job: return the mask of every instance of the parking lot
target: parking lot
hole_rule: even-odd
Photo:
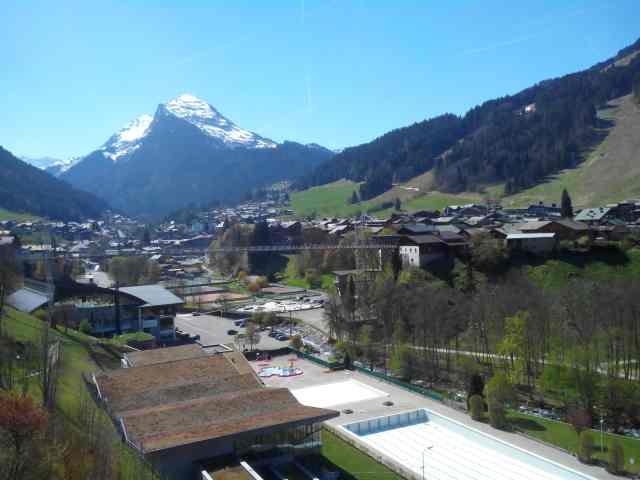
[[[234,330],[243,335],[247,329],[235,325],[234,319],[219,316],[205,315],[194,316],[191,314],[181,314],[176,316],[175,323],[177,328],[187,333],[200,336],[199,342],[203,345],[208,345],[223,344],[233,346],[235,335],[228,335],[228,330]],[[254,347],[257,349],[272,350],[281,348],[288,345],[289,341],[280,341],[273,338],[268,335],[269,331],[260,332],[260,342]]]

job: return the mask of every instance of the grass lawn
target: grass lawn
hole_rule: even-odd
[[[322,454],[329,462],[343,470],[349,480],[369,480],[373,479],[396,480],[400,480],[404,477],[400,476],[364,453],[350,445],[325,428],[322,432]]]
[[[284,283],[288,286],[309,289],[313,289],[309,282],[304,278],[298,277],[284,277],[283,279]],[[335,284],[335,275],[331,273],[321,274],[321,284],[319,289],[325,291],[329,291],[334,288]]]
[[[562,422],[553,421],[521,414],[516,412],[509,412],[509,418],[514,426],[531,436],[560,447],[571,452],[576,452],[577,436],[572,426]],[[617,438],[622,444],[624,451],[627,471],[634,473],[640,473],[640,440],[617,435],[605,434],[604,444],[605,442],[604,453],[601,454],[600,433],[593,430],[594,450],[594,457],[600,460],[606,461],[607,457],[607,445],[611,438]],[[630,465],[629,460],[635,458],[635,465]]]

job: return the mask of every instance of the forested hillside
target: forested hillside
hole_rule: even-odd
[[[0,207],[14,212],[27,213],[42,217],[46,217],[57,220],[78,220],[89,217],[98,217],[108,207],[106,203],[89,193],[75,189],[65,182],[55,178],[47,173],[20,160],[14,156],[8,151],[0,147]]]
[[[584,71],[545,81],[516,94],[489,101],[472,109],[463,117],[447,114],[390,132],[369,143],[347,149],[317,168],[297,184],[302,189],[344,178],[363,183],[360,187],[361,199],[368,199],[389,189],[394,180],[401,182],[428,170],[434,170],[435,189],[450,192],[478,190],[490,183],[505,183],[505,194],[509,195],[537,184],[560,170],[577,166],[583,160],[585,151],[602,140],[603,121],[596,114],[597,109],[605,106],[609,100],[640,91],[640,40],[621,51],[613,58]]]

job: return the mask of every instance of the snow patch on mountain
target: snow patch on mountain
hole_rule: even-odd
[[[116,161],[122,156],[129,155],[139,148],[142,140],[148,132],[153,119],[152,115],[144,114],[134,120],[126,125],[109,139],[101,148],[104,155],[114,161]]]
[[[165,109],[176,117],[183,119],[195,126],[211,137],[221,140],[226,147],[265,148],[276,148],[277,144],[252,132],[242,129],[226,118],[208,103],[190,94],[182,94],[165,104]]]
[[[63,173],[68,170],[82,160],[85,157],[74,157],[69,159],[61,160],[57,161],[52,164],[51,167],[55,167],[59,173]]]

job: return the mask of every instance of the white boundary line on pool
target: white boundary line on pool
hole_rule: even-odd
[[[432,411],[424,407],[420,407],[403,411],[388,415],[383,415],[379,416],[352,422],[345,424],[339,426],[346,434],[356,439],[362,439],[363,437],[349,430],[346,426],[359,423],[388,417],[397,415],[406,414],[419,410],[425,410],[427,414],[443,418],[455,424],[485,437],[496,441],[508,447],[518,450],[523,453],[537,458],[538,459],[551,464],[559,468],[575,474],[588,480],[599,480],[590,475],[576,470],[568,466],[563,465],[557,462],[513,444],[458,421],[447,416]],[[373,445],[367,444],[367,447],[376,450],[381,454],[392,459],[394,458],[386,452]],[[396,428],[403,428],[402,425]]]

